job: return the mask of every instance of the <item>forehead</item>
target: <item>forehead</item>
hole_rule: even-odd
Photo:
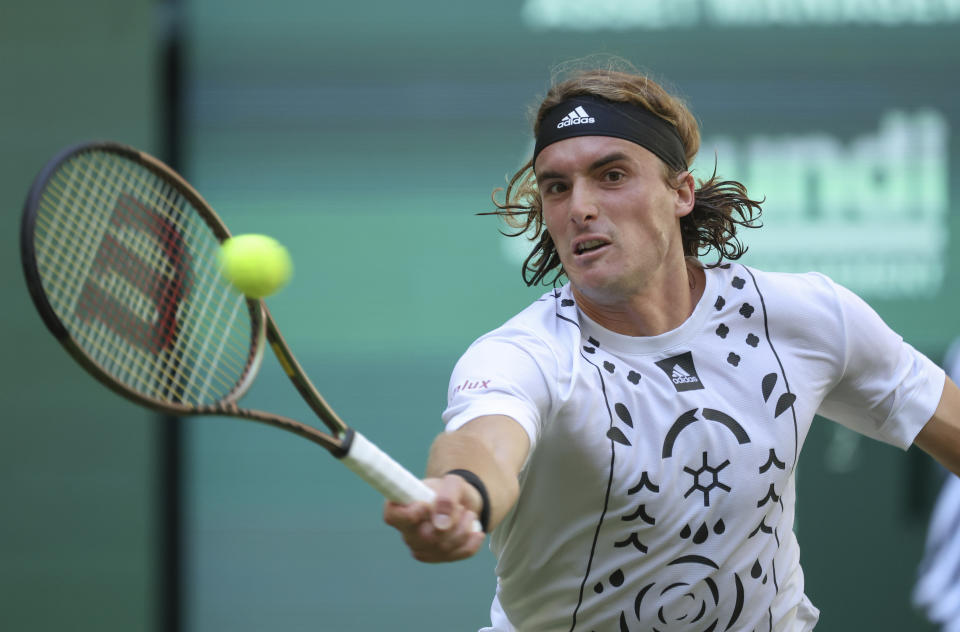
[[[658,157],[644,147],[630,141],[610,136],[579,136],[558,141],[545,147],[537,157],[534,167],[535,174],[543,174],[550,172],[564,172],[588,169],[598,161],[602,161],[616,154],[622,155],[624,160],[631,162],[642,168],[658,168],[662,162]]]

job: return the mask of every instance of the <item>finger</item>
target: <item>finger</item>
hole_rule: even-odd
[[[459,477],[447,476],[440,480],[436,488],[437,494],[432,505],[432,523],[435,529],[442,532],[450,530],[458,524],[463,512],[463,507],[460,500],[461,494]]]
[[[472,507],[470,500],[471,494],[476,492],[462,477],[453,474],[449,474],[438,480],[434,488],[437,494],[433,502],[433,522],[435,527],[442,531],[454,528],[460,521],[464,511]]]
[[[460,546],[461,542],[456,533],[448,530],[440,530],[436,528],[431,520],[425,520],[409,531],[404,532],[404,540],[411,549],[425,551],[430,550],[442,555],[456,547]]]
[[[470,510],[465,510],[460,518],[459,531],[468,535],[473,535],[479,533],[481,537],[481,542],[485,534],[481,531],[474,531],[474,527],[479,524],[479,522],[477,514]]]
[[[459,517],[456,523],[445,529],[437,529],[433,521],[424,521],[407,541],[411,548],[432,549],[443,555],[447,555],[465,545],[475,534],[473,527],[477,517],[472,511],[464,509],[459,511]],[[479,539],[483,541],[483,533]]]
[[[424,521],[429,519],[431,513],[430,506],[426,503],[418,502],[404,505],[388,501],[384,503],[383,517],[384,521],[389,525],[404,531],[412,529]]]
[[[432,546],[410,547],[411,552],[415,559],[422,562],[431,563],[453,562],[471,557],[480,549],[485,538],[483,533],[471,532],[461,538],[457,538],[456,542],[450,539],[445,540],[442,547]]]
[[[429,515],[429,507],[424,503],[414,503],[406,505],[386,501],[384,504],[383,514],[384,520],[393,526],[406,526],[420,522],[422,515]]]
[[[464,544],[450,553],[453,557],[452,561],[468,558],[476,554],[485,540],[485,535],[481,532],[471,532]]]

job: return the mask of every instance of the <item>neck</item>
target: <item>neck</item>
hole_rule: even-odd
[[[617,296],[612,299],[579,290],[576,284],[572,284],[573,293],[581,310],[592,320],[607,329],[620,334],[632,336],[654,336],[676,329],[690,316],[701,298],[705,289],[705,272],[696,260],[684,260],[670,270],[664,269],[659,278],[652,279],[643,287],[626,295]]]

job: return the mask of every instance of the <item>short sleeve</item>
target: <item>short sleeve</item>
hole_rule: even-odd
[[[833,291],[838,329],[835,343],[840,353],[840,371],[835,384],[823,402],[818,413],[865,435],[904,449],[910,446],[921,429],[933,415],[941,397],[945,380],[944,371],[888,327],[874,310],[855,294],[823,277]]]
[[[514,330],[498,330],[479,339],[462,356],[453,370],[448,391],[448,405],[442,416],[448,431],[455,430],[475,418],[486,415],[505,415],[517,421],[526,431],[530,439],[532,450],[540,434],[543,420],[548,416],[552,400],[550,384],[555,384],[556,358],[546,343],[530,333]]]

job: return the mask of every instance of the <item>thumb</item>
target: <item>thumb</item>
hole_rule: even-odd
[[[432,525],[438,530],[443,531],[450,529],[458,521],[464,505],[463,499],[464,493],[463,485],[467,485],[462,478],[455,475],[447,475],[438,481],[434,487],[436,494],[433,505]]]

